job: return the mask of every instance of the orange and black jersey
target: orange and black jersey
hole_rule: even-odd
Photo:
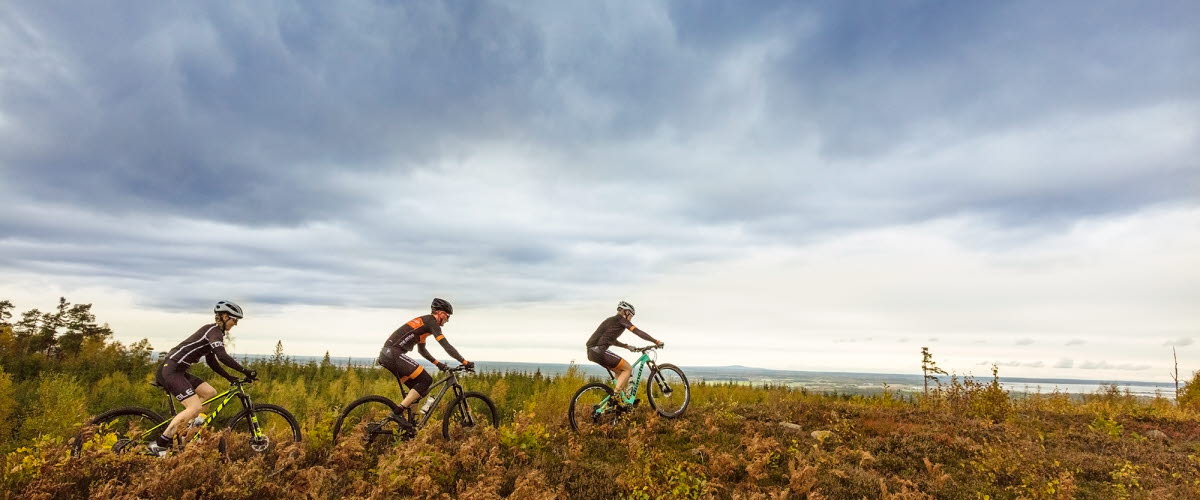
[[[415,345],[421,355],[433,363],[439,362],[431,355],[426,348],[426,339],[431,336],[442,346],[447,353],[461,363],[467,362],[446,339],[439,324],[434,316],[430,314],[413,319],[401,326],[392,333],[385,343],[384,348],[396,348],[405,353],[410,352]]]
[[[625,330],[629,330],[643,339],[652,342],[657,342],[652,336],[634,326],[631,321],[618,314],[604,320],[599,326],[587,342],[586,347],[590,347],[603,346],[605,349],[612,345],[625,346],[616,340]]]

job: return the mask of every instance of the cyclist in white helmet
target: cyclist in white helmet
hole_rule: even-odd
[[[242,308],[230,301],[219,301],[214,308],[214,323],[204,325],[168,353],[166,359],[156,372],[156,382],[185,406],[183,410],[176,414],[166,429],[155,441],[149,445],[151,453],[160,456],[165,456],[180,425],[195,418],[202,410],[203,402],[216,395],[217,391],[208,383],[186,371],[202,358],[213,371],[231,381],[238,380],[221,367],[221,362],[246,376],[250,381],[257,378],[256,371],[245,368],[226,352],[224,345],[225,336],[244,316]]]
[[[626,301],[620,301],[617,307],[617,314],[604,320],[599,326],[586,343],[588,359],[616,373],[616,391],[623,391],[632,373],[632,366],[622,358],[608,350],[613,345],[632,351],[633,347],[616,340],[624,331],[628,330],[659,347],[664,346],[663,342],[657,340],[631,323],[631,319],[635,313],[634,307]]]

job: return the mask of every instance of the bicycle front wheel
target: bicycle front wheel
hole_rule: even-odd
[[[390,445],[406,436],[405,431],[390,417],[393,413],[400,414],[400,407],[387,397],[376,395],[370,395],[358,399],[347,405],[336,420],[333,430],[333,441],[335,445],[341,437],[360,437],[368,447],[377,447],[382,448]]]
[[[252,409],[245,409],[233,417],[228,426],[230,433],[228,439],[229,447],[225,452],[230,452],[245,447],[256,453],[265,453],[282,446],[301,442],[301,433],[299,425],[293,416],[284,408],[271,404],[254,404]],[[259,432],[253,431],[256,426]]]
[[[601,383],[590,383],[579,389],[572,399],[569,408],[568,416],[572,429],[581,434],[612,425],[626,409],[622,406],[618,405],[615,393],[608,385]]]
[[[448,440],[458,440],[465,439],[479,430],[488,427],[497,428],[499,423],[498,414],[494,404],[486,395],[474,391],[465,393],[460,397],[455,399],[447,409],[443,418],[443,437]]]
[[[660,416],[674,418],[683,414],[690,402],[690,389],[685,375],[677,366],[670,364],[659,364],[651,374],[647,383],[647,396],[650,404]]]
[[[138,407],[123,407],[104,412],[93,419],[90,424],[78,433],[72,443],[71,454],[76,457],[86,450],[95,450],[116,453],[148,453],[148,445],[156,439],[166,428],[169,422],[154,411]]]

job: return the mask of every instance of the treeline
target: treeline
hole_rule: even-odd
[[[151,365],[152,348],[148,340],[142,340],[127,346],[112,340],[113,330],[106,324],[98,324],[92,310],[92,304],[73,304],[61,297],[56,308],[45,312],[35,308],[22,313],[19,320],[13,321],[14,304],[8,300],[0,300],[0,367],[17,381],[29,380],[47,372],[68,374],[86,382],[93,382],[110,373],[117,372],[133,373],[148,370]]]

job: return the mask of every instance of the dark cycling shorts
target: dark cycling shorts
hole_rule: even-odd
[[[177,400],[181,402],[189,397],[195,395],[195,389],[205,382],[194,375],[187,372],[185,367],[173,362],[168,362],[161,365],[156,372],[155,379],[158,384],[165,388],[168,393]]]
[[[428,392],[433,380],[430,374],[414,360],[395,348],[385,348],[381,352],[377,362],[395,376],[400,384],[406,385],[411,389],[417,390],[421,396],[425,396]]]
[[[614,370],[624,361],[621,357],[610,351],[604,346],[589,347],[587,351],[587,356],[589,360],[598,364],[610,370]]]

